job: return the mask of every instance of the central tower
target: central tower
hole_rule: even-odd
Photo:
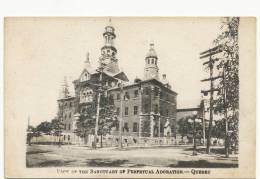
[[[156,79],[159,80],[159,69],[157,64],[158,60],[157,54],[156,53],[154,49],[154,45],[152,42],[150,45],[150,48],[147,54],[146,55],[145,61],[144,74],[144,80],[152,79]]]
[[[104,64],[105,66],[105,70],[112,73],[118,73],[119,71],[118,63],[118,59],[116,58],[117,50],[114,46],[114,41],[116,37],[114,28],[111,24],[111,20],[110,18],[109,23],[105,28],[105,30],[103,34],[104,41],[104,45],[101,49],[101,53],[100,62]]]

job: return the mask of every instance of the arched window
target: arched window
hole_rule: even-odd
[[[109,104],[112,105],[114,104],[114,95],[112,93],[109,97]]]
[[[80,103],[92,102],[93,100],[93,93],[92,89],[85,89],[81,91],[80,94]]]

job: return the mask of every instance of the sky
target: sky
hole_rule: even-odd
[[[73,17],[75,18],[10,18],[5,21],[5,91],[8,91],[7,103],[7,107],[12,108],[14,118],[18,118],[26,124],[30,115],[30,124],[36,125],[43,121],[49,121],[54,118],[57,112],[57,101],[64,76],[67,76],[72,89],[73,87],[71,82],[79,77],[84,67],[84,61],[88,51],[90,54],[90,60],[93,67],[97,67],[100,54],[100,49],[104,43],[103,36],[104,28],[108,23],[108,18],[103,17],[95,18]],[[202,66],[203,60],[199,59],[199,53],[213,46],[212,42],[220,32],[220,18],[125,18],[112,17],[112,25],[114,26],[116,35],[115,46],[118,51],[117,56],[120,68],[126,73],[131,81],[136,77],[143,78],[144,63],[145,56],[149,49],[149,45],[152,41],[158,56],[158,63],[160,76],[165,73],[174,91],[178,93],[177,102],[177,108],[197,107],[201,96],[200,90],[206,86],[199,81],[207,76]]]

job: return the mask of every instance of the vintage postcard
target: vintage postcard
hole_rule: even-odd
[[[4,62],[5,162],[5,177],[10,178],[255,178],[256,74],[256,19],[252,17],[6,17],[4,23]]]

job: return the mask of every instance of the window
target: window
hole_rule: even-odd
[[[80,103],[92,102],[93,100],[93,93],[92,89],[82,89],[84,90],[80,91]]]
[[[158,95],[159,97],[159,88],[155,87],[154,91],[155,93],[156,98]]]
[[[134,92],[134,96],[135,98],[138,97],[138,90],[135,90]]]
[[[69,118],[71,118],[71,111],[69,114]]]
[[[154,59],[153,58],[151,63],[153,64],[154,63]]]
[[[69,123],[68,125],[68,130],[72,129],[71,128],[71,125]]]
[[[70,102],[70,107],[72,107],[72,102]]]
[[[70,135],[68,135],[68,141],[70,141]]]
[[[145,95],[149,95],[149,87],[145,87],[144,92],[145,90]]]
[[[124,124],[123,131],[129,132],[129,130],[128,123],[126,121]]]
[[[155,104],[154,111],[156,113],[160,112],[159,111],[159,109],[158,104]]]
[[[114,95],[112,93],[109,97],[109,104],[112,105],[114,104]]]
[[[162,91],[160,94],[160,98],[163,99],[164,95],[164,93]]]
[[[84,108],[82,108],[81,112],[84,113],[85,113],[86,109]]]
[[[166,112],[166,116],[169,116],[169,110],[167,108]]]
[[[64,119],[65,117],[65,121],[67,119],[67,115],[65,113]]]
[[[116,119],[115,128],[116,126],[116,131],[119,131],[119,123],[118,119]]]
[[[120,93],[117,93],[117,100],[120,100]]]
[[[130,98],[130,96],[128,92],[125,92],[124,98],[125,100],[129,100]]]
[[[163,115],[163,110],[160,110],[160,115]]]
[[[164,132],[164,127],[162,123],[160,125],[160,133],[163,134]]]
[[[150,59],[148,57],[148,64],[150,64]]]
[[[137,132],[138,128],[138,125],[135,121],[133,124],[133,132]]]
[[[134,106],[134,115],[137,115],[138,113],[138,106]]]
[[[116,114],[119,115],[120,114],[120,110],[119,106],[116,110]]]
[[[125,115],[128,115],[128,107],[125,107]]]
[[[66,135],[64,135],[64,140],[66,140]]]
[[[115,86],[115,82],[113,80],[111,83],[112,88],[113,87]]]
[[[81,82],[89,80],[90,76],[90,73],[89,75],[86,71],[83,75],[82,73],[82,77],[81,75],[80,80]]]
[[[148,108],[149,108],[148,104],[145,104],[144,108],[144,112],[147,113],[148,113]]]

